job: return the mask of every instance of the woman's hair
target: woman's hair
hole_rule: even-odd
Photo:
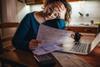
[[[49,5],[52,4],[59,2],[63,3],[66,9],[65,20],[68,21],[69,21],[69,20],[71,16],[71,9],[72,9],[70,4],[65,0],[44,0],[44,8]]]

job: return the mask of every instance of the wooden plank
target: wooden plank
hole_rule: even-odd
[[[93,67],[91,65],[85,62],[86,61],[77,56],[73,54],[64,53],[56,52],[55,52],[51,54],[53,54],[53,55],[62,66],[63,67]]]
[[[0,23],[0,28],[4,29],[2,28],[9,28],[16,27],[20,24],[18,23],[2,23],[1,25]]]
[[[69,27],[71,26],[67,27],[64,29],[71,31],[77,32],[90,33],[97,33],[97,29],[99,28],[95,27],[82,27],[74,26],[76,27],[73,26]]]

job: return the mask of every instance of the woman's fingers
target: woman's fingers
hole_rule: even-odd
[[[29,43],[29,47],[30,49],[35,48],[37,47],[40,42],[41,44],[41,41],[32,39]]]
[[[41,41],[37,40],[32,40],[32,43],[41,43]]]
[[[57,18],[59,18],[64,19],[66,11],[66,9],[63,3],[59,2],[57,2],[52,4],[51,4],[46,7],[44,11],[45,15],[45,19],[47,20],[51,20]]]
[[[64,10],[62,9],[66,9],[65,8],[64,4],[60,2],[56,2],[55,5],[55,6],[58,10],[59,11]]]

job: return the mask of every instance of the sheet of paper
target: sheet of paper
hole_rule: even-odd
[[[37,36],[37,40],[41,40],[42,42],[39,46],[50,44],[50,45],[55,44],[59,44],[57,45],[65,43],[67,41],[73,41],[73,37],[72,39],[71,36],[72,32],[68,32],[68,34],[66,30],[62,30],[51,27],[41,24],[39,28],[38,35]],[[70,39],[72,40],[69,40]]]
[[[33,52],[34,54],[41,55],[45,54],[55,51],[59,50],[57,51],[62,50],[62,48],[58,46],[61,44],[65,44],[67,41],[67,43],[74,40],[72,39],[74,38],[71,38],[72,31],[71,33],[67,33],[67,31],[58,29],[44,25],[41,24],[39,28],[38,35],[37,36],[37,40],[41,40],[42,42],[43,43],[39,44],[38,48],[36,48]]]
[[[41,55],[50,53],[54,51],[58,51],[63,49],[62,48],[56,45],[45,45],[37,48],[33,51],[32,51],[34,54]]]

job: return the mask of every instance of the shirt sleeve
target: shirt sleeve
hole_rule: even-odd
[[[65,27],[65,20],[63,19],[52,19],[54,20],[49,20],[44,23],[43,24],[56,28],[60,29],[64,29]]]
[[[66,26],[65,21],[64,19],[59,19],[57,22],[59,30],[60,29],[65,29],[65,24]]]
[[[30,15],[28,13],[23,19],[20,24],[17,30],[16,31],[16,32],[12,40],[12,42],[13,46],[17,49],[25,50],[29,50],[28,45],[29,41],[25,39],[25,38],[31,27],[30,20],[31,22],[30,17]]]

